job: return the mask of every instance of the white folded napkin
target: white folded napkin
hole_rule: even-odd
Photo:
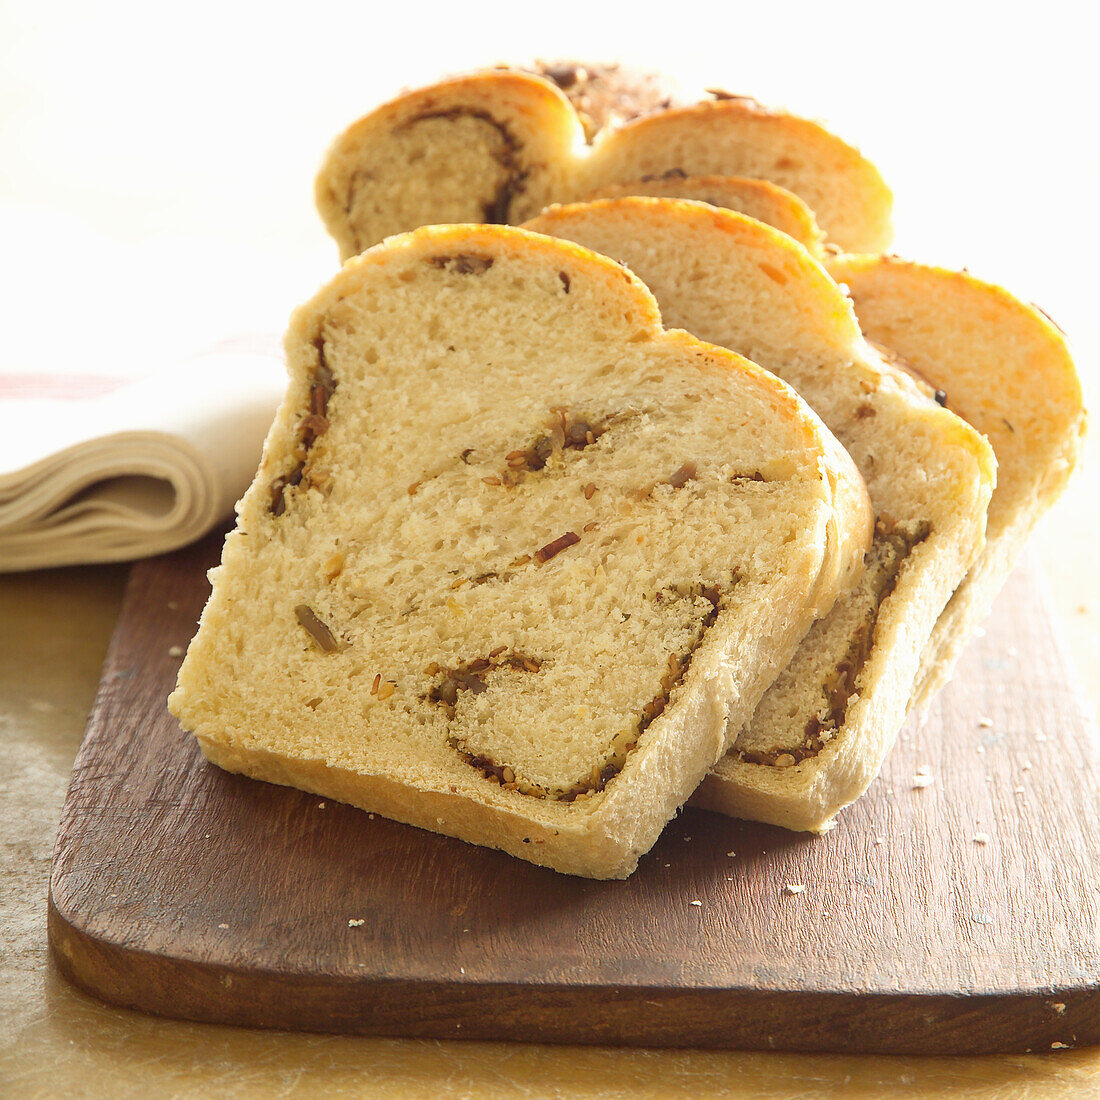
[[[255,473],[265,436],[286,384],[282,355],[275,340],[245,340],[224,345],[163,374],[134,380],[82,376],[0,375],[0,571],[133,559],[166,551],[193,541],[227,516]]]

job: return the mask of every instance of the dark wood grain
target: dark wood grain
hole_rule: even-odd
[[[1016,574],[927,720],[907,726],[881,777],[830,834],[816,838],[691,810],[675,819],[629,881],[605,883],[574,879],[311,796],[221,772],[207,763],[164,708],[179,662],[170,647],[185,646],[207,593],[205,570],[218,556],[220,537],[135,567],[60,824],[51,885],[49,936],[58,965],[73,982],[107,1001],[169,1016],[258,1026],[375,1034],[642,1045],[920,1053],[1042,1050],[1100,1042],[1100,798],[1098,741],[1053,631],[1044,587],[1031,570]],[[914,786],[923,767],[935,782]]]

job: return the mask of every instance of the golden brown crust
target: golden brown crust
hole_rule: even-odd
[[[796,240],[819,259],[823,252],[824,235],[818,226],[812,212],[805,202],[792,192],[768,180],[716,175],[688,176],[681,171],[673,170],[660,176],[604,186],[586,197],[586,201],[631,196],[677,198],[701,201],[717,207],[732,210],[768,224]]]

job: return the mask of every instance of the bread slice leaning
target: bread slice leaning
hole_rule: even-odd
[[[632,196],[691,199],[744,214],[781,231],[802,244],[811,254],[820,259],[824,253],[824,237],[810,208],[797,195],[767,180],[724,176],[688,176],[675,170],[668,174],[605,186],[584,197],[584,201]]]
[[[889,245],[892,196],[874,166],[846,143],[816,123],[764,107],[740,96],[666,108],[601,130],[590,147],[576,109],[556,83],[536,74],[507,70],[492,70],[446,80],[402,95],[351,125],[332,145],[317,177],[315,195],[319,211],[344,260],[388,236],[426,224],[459,221],[519,224],[551,202],[573,201],[609,185],[671,174],[741,176],[768,180],[796,194],[813,209],[828,239],[848,250],[874,251]]]
[[[996,467],[991,447],[972,427],[922,393],[916,382],[884,360],[862,337],[848,300],[822,267],[798,243],[757,221],[697,202],[642,198],[626,198],[551,208],[527,225],[538,231],[573,240],[627,263],[654,292],[666,320],[712,342],[735,350],[786,379],[801,393],[848,449],[865,478],[876,514],[876,531],[863,580],[811,632],[746,724],[730,731],[735,744],[695,794],[696,805],[802,830],[819,830],[865,789],[878,771],[906,715],[922,651],[947,600],[980,551]]]
[[[947,406],[987,436],[998,458],[998,483],[989,506],[986,546],[940,616],[923,654],[914,702],[926,705],[947,680],[965,643],[987,612],[1038,519],[1062,492],[1079,457],[1086,423],[1080,382],[1062,332],[1039,310],[1020,301],[1004,290],[966,274],[910,262],[895,257],[840,255],[826,260],[832,275],[848,286],[862,330],[943,394]]]
[[[245,496],[169,706],[214,763],[235,772],[294,786],[570,873],[600,878],[625,877],[727,746],[728,731],[746,719],[810,625],[857,576],[872,525],[865,489],[849,458],[789,386],[737,356],[662,326],[655,300],[639,281],[616,264],[572,244],[501,226],[430,227],[389,241],[352,262],[293,317],[286,344],[291,379],[255,480]]]

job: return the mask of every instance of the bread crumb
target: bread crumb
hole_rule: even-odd
[[[912,789],[922,789],[933,785],[935,781],[932,775],[919,773],[913,777]]]
[[[736,856],[736,852],[731,850],[725,854],[729,857],[734,857]]]
[[[1025,792],[1025,788],[1022,786],[1015,786],[1013,794],[1021,794]]]
[[[683,839],[686,843],[687,842],[691,841],[692,837],[690,836],[684,836]]]
[[[701,907],[702,903],[701,900],[692,900],[690,903],[691,906],[697,907]]]
[[[182,657],[184,653],[183,647],[176,645],[169,647],[168,654],[171,657],[175,658]]]
[[[1038,743],[1045,743],[1047,740],[1047,736],[1042,733],[1037,733],[1034,740]]]
[[[795,895],[803,893],[806,888],[804,884],[799,883],[797,884],[786,884],[784,888],[784,892],[789,895]]]
[[[365,919],[348,919],[347,923],[349,928],[360,927],[365,924]]]
[[[1069,1045],[1059,1041],[1055,1041],[1050,1044],[1050,1049],[1069,1049]]]
[[[465,974],[466,972],[464,967],[460,967],[459,970],[460,974]]]
[[[981,728],[992,728],[993,724],[992,719],[987,716],[983,716],[979,718],[978,725]]]
[[[229,927],[228,923],[219,923],[218,928],[226,931]],[[1063,1008],[1064,1010],[1064,1005]]]
[[[1021,764],[1021,771],[1028,771],[1032,769],[1032,764],[1028,761],[1023,761]]]
[[[983,832],[979,832],[974,834],[973,841],[974,843],[980,845],[985,845],[989,843],[990,839],[989,835]]]
[[[374,820],[375,818],[375,814],[373,813],[368,813],[368,819],[370,820]]]
[[[326,803],[322,801],[322,802],[318,803],[318,804],[316,808],[320,810],[322,810],[326,808]]]
[[[1058,1015],[1064,1015],[1066,1011],[1066,1004],[1061,1002],[1050,1002],[1049,1006],[1054,1013]]]

